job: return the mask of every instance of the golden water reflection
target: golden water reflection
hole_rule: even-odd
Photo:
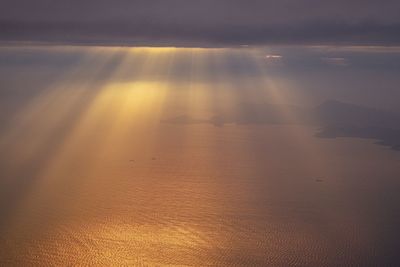
[[[262,60],[257,51],[235,49],[144,48],[80,48],[84,56],[70,72],[64,71],[60,78],[39,92],[10,116],[10,122],[0,136],[2,171],[0,261],[5,264],[38,265],[164,265],[227,265],[269,265],[278,266],[301,265],[320,265],[340,258],[348,262],[355,262],[370,249],[371,236],[368,230],[363,228],[364,216],[352,213],[353,205],[342,207],[351,196],[351,190],[341,184],[347,178],[353,181],[368,174],[374,166],[360,168],[347,166],[347,151],[360,155],[370,152],[367,160],[375,160],[380,167],[388,165],[387,176],[394,177],[399,172],[392,167],[399,157],[363,141],[347,144],[313,139],[313,128],[297,125],[213,125],[201,120],[217,114],[249,114],[249,106],[265,103],[286,104],[296,100],[286,98],[290,82],[281,84],[262,69]],[[259,76],[249,76],[244,69],[234,69],[230,62],[238,60],[259,71]],[[200,122],[177,125],[162,122],[183,114]],[[295,115],[281,105],[280,114],[289,120],[295,120]],[[315,177],[326,177],[326,184],[315,183]]]

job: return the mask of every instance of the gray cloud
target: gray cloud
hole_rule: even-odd
[[[330,1],[324,0],[223,0],[216,1],[206,0],[199,1],[189,0],[100,0],[62,1],[40,0],[33,1],[23,0],[3,0],[0,16],[0,41],[41,41],[119,44],[141,44],[208,45],[268,44],[368,44],[391,45],[400,44],[400,2],[392,0],[375,1],[369,0]]]

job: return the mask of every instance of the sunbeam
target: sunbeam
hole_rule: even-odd
[[[396,130],[397,114],[327,99],[325,103],[316,102],[313,90],[307,91],[302,75],[304,67],[325,72],[333,79],[344,75],[341,68],[356,74],[358,70],[349,65],[335,64],[325,58],[345,58],[349,55],[332,55],[332,49],[303,47],[300,53],[289,48],[243,46],[230,48],[21,46],[17,47],[0,47],[0,58],[32,58],[32,66],[0,64],[5,74],[0,73],[5,89],[0,88],[0,104],[8,103],[0,117],[0,148],[4,151],[0,156],[0,264],[32,265],[165,266],[320,266],[338,262],[351,264],[364,263],[363,256],[374,250],[374,242],[394,242],[385,234],[380,234],[373,216],[381,214],[381,205],[373,201],[389,187],[397,188],[399,175]],[[35,75],[25,77],[26,81],[8,75],[18,69],[35,69]],[[397,218],[391,209],[384,219],[393,225]],[[373,177],[382,175],[381,186]],[[374,144],[371,139],[380,141],[381,146]],[[326,137],[352,137],[338,139]]]

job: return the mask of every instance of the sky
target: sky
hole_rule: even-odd
[[[58,1],[48,0],[2,0],[0,12],[0,41],[7,42],[18,41],[76,43],[161,45],[190,46],[225,46],[236,45],[305,44],[318,45],[322,44],[369,45],[379,45],[390,46],[400,44],[400,2],[395,0],[339,0],[335,1],[319,0],[201,0],[83,0],[62,0]]]
[[[158,266],[162,265],[199,266],[400,266],[400,167],[400,0],[14,0],[0,0],[0,152],[0,229],[0,265],[25,266],[37,265],[52,266],[76,265],[103,266]]]

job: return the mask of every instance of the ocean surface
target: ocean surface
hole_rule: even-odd
[[[400,260],[400,70],[400,50],[395,48],[363,47],[290,47],[186,48],[135,48],[23,45],[2,45],[0,51],[0,264],[4,266],[358,266],[400,266]]]

